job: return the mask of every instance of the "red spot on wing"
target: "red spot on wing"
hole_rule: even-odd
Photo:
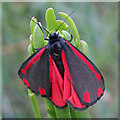
[[[30,86],[29,82],[25,79],[23,79],[24,84],[28,85],[27,86],[27,87],[31,87]]]
[[[39,91],[41,95],[46,95],[46,93],[45,89],[44,89],[41,87],[39,87]]]
[[[80,108],[87,107],[81,103],[79,98],[78,97],[78,96],[75,91],[71,83],[71,95],[69,99],[68,100],[72,103],[74,107],[79,108]]]
[[[90,96],[88,91],[86,91],[85,93],[84,91],[83,97],[85,102],[90,103]]]
[[[81,103],[79,98],[78,97],[78,96],[73,87],[72,82],[71,76],[69,70],[67,62],[64,51],[63,50],[61,54],[62,56],[62,60],[64,67],[64,89],[63,98],[66,100],[70,101],[73,106],[77,108],[80,108],[87,107]]]
[[[24,69],[21,69],[21,72],[24,74],[26,74],[27,68],[28,70],[31,66],[33,64],[37,61],[38,61],[41,55],[43,54],[45,47],[41,47],[43,48],[37,53],[37,55],[32,58],[25,67]]]
[[[102,88],[99,88],[97,92],[97,97],[100,97],[103,92]]]
[[[88,66],[91,71],[93,71],[93,72],[95,75],[98,81],[102,80],[101,79],[101,75],[95,71],[95,69],[93,67],[86,58],[75,49],[67,40],[66,42],[74,52],[84,63]]]

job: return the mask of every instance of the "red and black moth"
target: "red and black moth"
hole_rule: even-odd
[[[100,99],[103,94],[105,88],[104,85],[104,81],[103,77],[97,67],[80,51],[74,46],[70,43],[70,42],[73,38],[71,34],[71,40],[69,41],[66,40],[60,37],[58,32],[55,32],[49,35],[48,44],[39,49],[26,60],[22,65],[18,72],[19,75],[22,80],[27,86],[31,91],[38,95],[39,94],[44,97],[46,97],[53,102],[56,107],[60,108],[64,108],[68,105],[73,109],[80,111],[84,110],[95,103]],[[37,23],[42,31],[43,31],[42,27]]]

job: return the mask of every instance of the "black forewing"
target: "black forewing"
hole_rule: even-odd
[[[93,104],[104,94],[102,93],[98,98],[97,96],[98,92],[97,94],[99,88],[101,88],[104,92],[104,81],[102,76],[100,72],[94,64],[81,52],[76,48],[69,43],[69,45],[66,41],[63,48],[64,49],[67,61],[67,62],[71,76],[73,83],[72,83],[75,90],[82,104],[83,104],[88,106]],[[70,46],[70,45],[75,48],[78,52],[84,56],[89,62],[95,70],[96,72],[100,74],[101,78],[101,79],[102,80],[98,81],[94,73],[89,68],[75,53]],[[86,102],[84,97],[84,93],[85,93],[88,92],[90,96],[90,102]]]
[[[34,57],[35,57],[39,54],[42,49],[42,48],[38,50],[25,61],[18,72],[19,75],[22,80],[25,79],[27,80],[30,85],[30,87],[29,87],[34,93],[38,94],[39,92],[39,87],[43,88],[45,90],[46,94],[47,95],[43,95],[49,97],[50,95],[50,90],[51,84],[49,80],[49,55],[48,50],[47,52],[45,48],[42,54],[38,60],[32,64],[30,68],[28,69],[27,70],[25,74],[22,73],[21,69],[23,69],[27,66],[29,62],[32,62]]]

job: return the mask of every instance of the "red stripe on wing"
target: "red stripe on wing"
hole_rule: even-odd
[[[52,57],[49,55],[49,72],[50,78],[49,76],[51,83],[52,81],[52,86],[51,95],[50,99],[53,101],[56,106],[61,107],[65,106],[66,104],[66,103],[63,99],[63,90],[64,90],[63,86],[64,88],[63,84],[63,80],[57,67]]]
[[[80,108],[85,108],[86,106],[82,104],[81,105],[80,99],[79,99],[77,94],[74,89],[72,83],[72,81],[68,66],[67,61],[65,56],[65,52],[63,50],[61,54],[62,54],[62,60],[64,67],[64,95],[63,95],[65,100],[67,100],[71,102],[74,107],[78,108],[82,109]]]
[[[31,87],[30,86],[29,82],[25,79],[23,79],[24,84],[28,85],[27,86],[27,87]]]
[[[81,54],[80,55],[80,51],[79,53],[67,40],[66,42],[69,46],[80,59],[84,62],[95,75],[98,81],[102,80],[101,79],[101,75],[95,71],[95,69],[93,67],[85,57]]]
[[[38,62],[38,60],[43,53],[45,49],[45,47],[41,47],[43,48],[38,52],[36,56],[31,59],[25,67],[24,69],[21,69],[21,72],[24,74],[26,74],[27,69],[29,69],[33,63],[34,64],[37,60]]]

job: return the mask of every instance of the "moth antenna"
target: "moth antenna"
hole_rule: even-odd
[[[57,31],[67,19],[69,16],[75,12],[75,10],[73,10],[65,19],[58,27],[56,30]]]
[[[43,33],[43,34],[46,34],[44,33],[43,29],[49,34],[50,34],[48,30],[42,26],[42,28],[39,23],[40,22],[36,22],[30,18],[26,16],[30,21],[31,21],[31,20],[39,26]],[[44,37],[45,39],[45,35],[44,35]]]

